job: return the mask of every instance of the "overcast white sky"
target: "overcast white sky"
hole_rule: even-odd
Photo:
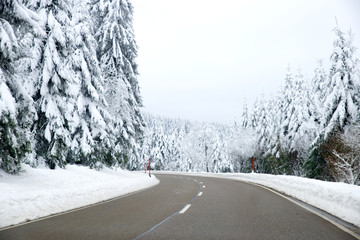
[[[225,122],[240,121],[244,97],[251,107],[256,98],[262,93],[268,96],[278,90],[283,82],[288,62],[294,72],[300,67],[307,78],[311,78],[318,59],[324,59],[326,66],[331,55],[336,15],[339,27],[346,31],[350,28],[356,34],[354,42],[356,47],[360,48],[360,0],[212,0],[132,0],[134,7],[134,27],[138,48],[139,82],[145,110],[158,115],[192,120]],[[360,50],[356,56],[360,56]]]

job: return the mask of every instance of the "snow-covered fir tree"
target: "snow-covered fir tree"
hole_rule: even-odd
[[[289,153],[291,157],[287,161],[288,168],[297,175],[302,175],[302,168],[303,162],[307,157],[306,153],[311,144],[315,137],[313,134],[314,128],[311,109],[310,101],[309,90],[306,83],[303,78],[303,76],[299,69],[299,73],[295,77],[294,85],[293,112],[289,117],[288,132],[287,137],[288,143],[287,144]]]
[[[113,117],[113,123],[118,143],[123,146],[123,154],[126,158],[129,155],[133,166],[133,161],[139,157],[139,147],[140,141],[144,128],[144,122],[140,110],[142,103],[137,78],[138,73],[135,58],[137,55],[137,50],[132,23],[133,13],[133,6],[128,0],[112,0],[98,1],[91,1],[92,5],[92,12],[95,17],[95,26],[96,32],[95,36],[98,42],[97,55],[105,81],[106,97],[108,104],[108,110]]]
[[[105,123],[109,121],[110,117],[105,108],[106,102],[104,95],[104,82],[96,56],[96,52],[97,44],[92,34],[90,15],[83,1],[74,1],[74,5],[72,9],[72,23],[73,51],[69,58],[74,76],[75,82],[80,85],[74,86],[76,97],[76,108],[73,114],[74,120],[71,127],[72,139],[71,148],[72,150],[71,155],[75,162],[80,162],[94,167],[97,161],[103,162],[109,165],[113,165],[115,156],[111,156],[111,143],[109,134],[112,130],[112,126]]]
[[[319,60],[318,65],[314,71],[314,76],[311,81],[311,94],[313,101],[311,101],[312,106],[313,118],[318,128],[322,127],[321,126],[321,122],[322,116],[325,113],[319,109],[323,109],[325,99],[326,99],[325,87],[326,81],[327,83],[328,76],[325,69],[323,65],[323,60]]]
[[[265,153],[267,145],[266,147],[267,140],[269,136],[269,130],[268,125],[269,127],[269,122],[267,108],[267,102],[266,102],[264,94],[263,93],[260,99],[259,104],[257,109],[258,111],[256,114],[259,118],[257,125],[256,131],[258,136],[258,140],[257,141],[259,145],[258,146],[260,152]]]
[[[269,110],[270,123],[269,124],[269,133],[270,137],[268,140],[268,149],[266,153],[271,155],[272,157],[276,159],[280,157],[281,150],[280,137],[281,127],[280,122],[282,102],[282,96],[280,92],[279,93],[274,96],[274,97],[270,99]]]
[[[359,115],[359,80],[356,71],[356,60],[354,56],[355,48],[352,43],[353,39],[353,35],[350,33],[347,37],[337,26],[334,30],[336,37],[334,41],[334,49],[330,59],[331,63],[330,71],[328,81],[326,84],[326,99],[324,103],[325,107],[325,113],[322,119],[322,123],[324,130],[323,135],[325,141],[333,134],[343,129],[345,125],[352,123],[358,119]]]
[[[245,128],[249,127],[250,123],[249,125],[249,117],[247,103],[246,98],[244,98],[243,106],[242,121],[242,127]]]
[[[289,151],[288,144],[289,125],[292,114],[293,116],[294,108],[294,99],[293,99],[295,94],[294,83],[294,78],[292,72],[290,71],[290,67],[288,67],[288,70],[286,74],[285,80],[285,84],[281,94],[282,94],[281,112],[280,115],[279,121],[281,130],[280,131],[280,145],[282,146],[282,150],[285,151]]]
[[[340,163],[345,161],[345,156],[349,149],[345,147],[345,142],[343,136],[345,128],[353,126],[359,121],[359,112],[360,108],[359,95],[360,83],[359,85],[358,62],[355,56],[355,48],[352,43],[353,39],[351,32],[347,35],[337,27],[334,30],[335,34],[334,49],[330,59],[331,66],[329,75],[325,84],[325,94],[326,98],[324,102],[324,107],[321,121],[322,129],[313,148],[311,156],[306,164],[309,176],[319,175],[323,178],[326,177],[331,180],[338,180],[341,171],[338,167]],[[354,158],[346,158],[351,162]]]
[[[254,155],[257,143],[256,142],[256,131],[252,128],[243,128],[238,126],[237,122],[234,122],[229,129],[229,133],[225,134],[225,141],[228,145],[226,146],[229,160],[234,172],[250,172],[251,168],[250,160]]]
[[[36,25],[35,21],[39,20],[35,13],[26,8],[22,3],[15,0],[7,0],[0,3],[0,147],[0,168],[10,173],[17,173],[21,168],[20,163],[31,150],[30,143],[31,138],[29,128],[35,117],[35,112],[32,99],[26,92],[21,83],[15,69],[18,60],[24,58],[24,56],[12,26],[16,26],[19,32],[23,31],[22,27],[32,28]]]
[[[78,91],[80,87],[80,83],[75,79],[71,68],[70,57],[73,50],[73,43],[70,35],[71,31],[71,6],[67,0],[55,1],[40,1],[39,14],[41,16],[43,29],[47,31],[47,36],[43,40],[42,64],[39,84],[40,88],[34,97],[36,104],[38,119],[36,126],[36,135],[37,145],[35,150],[38,157],[44,158],[47,164],[52,168],[56,166],[65,167],[67,152],[71,145],[71,131],[70,127],[73,119]]]
[[[259,119],[258,112],[258,105],[259,101],[258,98],[257,98],[254,103],[251,111],[250,118],[250,127],[254,129],[256,129]]]

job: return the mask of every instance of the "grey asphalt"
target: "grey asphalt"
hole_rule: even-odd
[[[150,189],[112,201],[102,204],[87,208],[0,231],[0,240],[25,239],[84,239],[88,240],[95,239],[277,239],[315,239],[338,240],[357,239],[327,221],[276,194],[260,187],[237,181],[221,179],[187,176],[157,175],[161,183]],[[182,214],[178,212],[187,204],[191,204],[187,211]],[[197,196],[199,192],[203,192],[201,196]]]

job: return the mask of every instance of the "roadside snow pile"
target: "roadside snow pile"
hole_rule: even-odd
[[[359,227],[360,227],[360,186],[352,185],[344,183],[334,182],[327,182],[318,180],[292,176],[279,175],[259,174],[254,173],[250,174],[241,173],[235,174],[195,173],[188,173],[188,175],[192,175],[208,177],[225,178],[238,180],[257,184],[265,186],[300,200],[334,215]]]
[[[0,212],[0,228],[11,225],[70,210],[107,200],[152,186],[157,185],[160,181],[153,176],[150,179],[147,174],[141,173],[134,173],[118,169],[116,170],[104,167],[102,170],[98,171],[83,166],[67,165],[65,169],[60,169],[52,170],[45,168],[32,168],[27,165],[23,165],[24,172],[20,172],[19,175],[13,176],[0,171],[0,190],[1,188],[0,201],[1,205]]]
[[[329,182],[293,176],[260,174],[240,174],[237,176],[231,176],[232,179],[237,179],[262,185],[278,191],[285,194],[293,197],[332,214],[344,220],[360,227],[360,186],[357,186],[344,183],[334,182]]]

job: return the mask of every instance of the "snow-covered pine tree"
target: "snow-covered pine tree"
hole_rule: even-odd
[[[27,152],[31,152],[30,144],[29,127],[34,117],[33,101],[23,88],[16,75],[15,66],[15,62],[23,57],[18,42],[17,36],[15,35],[13,26],[20,30],[21,23],[31,28],[37,18],[36,14],[32,12],[16,0],[5,0],[0,3],[0,168],[9,173],[17,173],[21,168],[20,164]]]
[[[0,66],[0,132],[0,168],[9,173],[17,173],[21,168],[21,159],[19,153],[21,149],[18,143],[18,127],[16,119],[16,101],[11,92],[7,84],[8,81],[5,78],[6,73],[4,71],[2,64]],[[4,56],[0,55],[0,60],[2,61]],[[0,26],[0,31],[5,31],[1,28]],[[0,41],[3,41],[3,38],[0,38]]]
[[[309,89],[308,99],[311,99],[310,104],[310,110],[312,114],[311,119],[308,123],[312,124],[313,129],[314,130],[310,132],[308,137],[314,141],[323,130],[321,123],[322,118],[325,113],[324,104],[326,97],[326,84],[328,81],[328,76],[324,67],[322,60],[318,60],[318,65],[314,71],[314,75],[311,81],[311,89]],[[315,145],[310,145],[308,151],[310,151],[310,155],[309,155],[304,163],[303,167],[308,177],[317,177],[325,174],[319,174],[325,169],[327,169],[327,165],[325,161],[319,152],[319,148],[315,147],[318,143],[311,143]]]
[[[214,152],[216,151],[216,147],[217,137],[216,131],[213,125],[206,123],[205,123],[199,128],[200,134],[199,132],[199,137],[197,140],[199,144],[200,148],[202,148],[203,157],[202,158],[204,162],[206,169],[207,172],[212,172],[214,169],[214,165],[216,158],[214,158]]]
[[[303,81],[301,75],[296,76],[294,78],[289,65],[285,77],[285,84],[276,96],[270,100],[271,107],[267,109],[269,117],[268,132],[267,142],[265,143],[266,149],[265,155],[267,160],[265,168],[270,169],[269,171],[275,173],[279,173],[293,174],[293,169],[294,161],[296,161],[296,154],[292,153],[291,146],[293,142],[294,135],[299,128],[299,124],[296,122],[299,116],[295,116],[296,107],[296,94],[301,95],[301,93],[296,93],[296,83],[297,81],[300,89]]]
[[[355,122],[359,116],[359,100],[358,81],[356,74],[356,61],[354,57],[355,48],[352,43],[353,39],[353,35],[346,36],[337,26],[334,30],[336,37],[334,41],[334,49],[330,59],[331,63],[329,76],[329,80],[326,85],[326,99],[324,103],[325,107],[325,113],[322,120],[323,128],[324,128],[323,135],[325,141],[338,131],[342,131],[345,125]]]
[[[311,101],[311,110],[313,114],[313,120],[316,124],[318,128],[318,130],[321,126],[320,122],[323,117],[324,111],[324,102],[326,98],[325,91],[325,85],[327,82],[328,76],[325,69],[323,65],[323,61],[319,59],[318,64],[318,65],[314,71],[314,76],[311,81],[311,94],[313,101]],[[320,131],[322,130],[321,128]]]
[[[266,111],[267,124],[266,127],[267,137],[263,139],[263,149],[261,153],[259,161],[257,161],[258,167],[264,171],[274,173],[279,173],[284,172],[283,170],[285,165],[283,162],[283,156],[279,153],[282,153],[280,144],[279,139],[280,129],[279,120],[281,111],[281,107],[282,99],[278,96],[272,96],[267,102],[265,111]]]
[[[294,78],[292,73],[289,66],[288,66],[288,70],[286,74],[285,80],[285,84],[281,94],[282,95],[281,114],[279,119],[280,127],[280,144],[282,147],[282,151],[287,152],[289,151],[289,141],[288,137],[289,131],[289,125],[292,114],[293,116],[294,108],[294,98],[295,94],[294,90]]]
[[[258,112],[258,108],[259,102],[258,98],[257,98],[254,103],[252,109],[250,116],[250,127],[254,129],[256,129],[258,124],[259,119]]]
[[[124,150],[124,154],[129,154],[132,160],[137,161],[139,146],[141,137],[143,133],[144,123],[140,110],[142,104],[137,79],[137,65],[135,61],[137,54],[137,48],[134,36],[132,23],[133,15],[133,5],[127,0],[106,0],[102,1],[94,0],[92,11],[96,17],[96,38],[99,43],[97,53],[98,60],[101,62],[101,69],[105,80],[106,98],[109,104],[108,108],[114,120],[114,124],[116,127],[116,134],[119,142],[128,148]]]
[[[303,76],[299,69],[299,73],[295,75],[293,88],[294,87],[293,107],[294,111],[293,112],[289,117],[288,131],[287,138],[289,142],[289,149],[291,152],[299,150],[298,149],[298,142],[301,138],[301,133],[299,131],[301,124],[305,121],[307,121],[306,116],[304,116],[304,105],[306,105],[306,101],[304,101],[304,95],[306,92],[306,90],[304,90],[304,81]]]
[[[69,61],[72,67],[72,70],[76,83],[80,85],[75,89],[74,94],[76,97],[76,108],[73,115],[74,119],[70,126],[73,135],[71,147],[73,161],[94,167],[98,161],[110,166],[115,164],[115,154],[113,151],[115,144],[110,134],[113,130],[110,122],[110,117],[105,108],[106,104],[103,87],[104,83],[96,56],[96,52],[97,44],[92,31],[91,26],[93,25],[86,5],[82,0],[73,1],[71,25],[72,27],[71,35],[73,44],[73,51],[69,57]]]
[[[356,67],[358,61],[355,57],[355,48],[352,43],[354,36],[350,33],[348,36],[337,27],[334,30],[335,36],[333,53],[330,58],[330,72],[325,85],[324,90],[326,98],[324,102],[324,107],[321,116],[321,131],[315,142],[310,158],[305,164],[305,168],[309,177],[319,177],[325,179],[334,179],[336,173],[334,169],[334,165],[339,158],[333,154],[340,154],[339,149],[343,144],[341,136],[346,126],[353,125],[359,118],[360,103],[359,102],[359,80]]]
[[[354,130],[359,127],[360,117],[360,83],[358,65],[359,60],[355,56],[355,48],[352,43],[354,36],[351,32],[344,34],[337,26],[335,29],[336,38],[334,42],[334,52],[331,57],[331,67],[329,77],[329,89],[325,104],[328,114],[323,118],[324,122],[324,144],[327,148],[329,154],[323,154],[328,165],[332,176],[336,181],[343,181],[354,184],[359,180],[359,169],[358,152],[356,147],[358,131],[349,131],[350,129]],[[352,141],[349,135],[356,136]]]
[[[266,109],[267,124],[266,129],[267,127],[268,136],[265,141],[264,144],[265,155],[268,155],[272,153],[272,144],[275,140],[277,135],[276,134],[276,125],[278,120],[279,106],[277,101],[278,99],[272,95],[268,100],[266,105]]]
[[[245,128],[249,127],[250,123],[249,125],[249,117],[247,103],[246,98],[244,98],[243,106],[242,121],[242,127]]]
[[[269,114],[271,118],[270,129],[270,138],[268,144],[268,149],[269,147],[267,154],[270,154],[270,158],[277,159],[280,157],[281,149],[280,139],[280,135],[281,127],[280,120],[282,109],[282,103],[283,105],[282,96],[280,92],[274,96],[271,100],[271,107],[269,110]]]
[[[259,102],[257,115],[259,116],[259,119],[256,130],[258,135],[258,143],[259,151],[263,154],[267,151],[267,147],[266,145],[269,135],[269,121],[267,111],[267,103],[265,99],[265,97],[262,93],[262,95]]]
[[[168,145],[167,138],[164,127],[165,127],[165,120],[159,117],[155,117],[149,114],[146,114],[145,118],[147,125],[147,130],[145,136],[144,134],[145,139],[143,141],[141,156],[141,159],[146,161],[150,158],[152,164],[152,168],[157,168],[158,170],[163,167],[165,163],[168,159],[167,158]],[[142,164],[133,165],[134,168],[142,167]]]
[[[168,156],[167,163],[164,167],[164,170],[168,170],[172,169],[169,167],[176,165],[176,164],[180,159],[180,152],[181,142],[183,141],[184,133],[180,122],[177,121],[172,127],[173,127],[172,132],[168,137]]]
[[[74,120],[74,114],[79,85],[74,77],[69,60],[69,57],[73,50],[73,43],[70,35],[71,31],[71,6],[67,0],[61,0],[57,1],[47,0],[38,3],[38,11],[42,21],[41,25],[47,34],[44,40],[42,56],[42,64],[39,84],[39,88],[34,97],[36,103],[38,118],[36,125],[36,149],[37,157],[43,158],[52,170],[56,166],[64,167],[66,163],[66,156],[71,143],[71,124]]]
[[[315,137],[316,141],[309,149],[311,152],[303,166],[307,176],[312,178],[326,175],[325,171],[326,172],[328,168],[326,163],[320,152],[319,143],[320,145],[319,136],[323,130],[321,122],[325,113],[324,102],[326,99],[326,85],[329,79],[325,69],[323,65],[323,61],[319,59],[318,65],[314,71],[314,76],[311,81],[312,90],[309,97],[313,98],[312,99],[311,104],[312,118],[312,122],[315,128]]]
[[[298,175],[302,175],[302,167],[304,160],[308,157],[307,153],[310,146],[315,137],[314,135],[315,127],[313,123],[308,86],[304,80],[299,68],[299,73],[295,75],[294,84],[293,113],[289,119],[289,129],[287,137],[288,143],[289,156],[286,163],[288,170],[293,174]]]
[[[251,169],[249,158],[252,158],[257,145],[256,140],[256,132],[252,127],[244,128],[240,128],[235,120],[234,122],[229,128],[229,133],[225,132],[224,136],[224,141],[226,145],[226,149],[227,157],[234,172],[249,172]]]
[[[259,103],[258,111],[259,121],[256,128],[257,140],[257,149],[256,153],[258,160],[256,163],[256,167],[258,171],[263,172],[270,173],[268,172],[273,172],[273,173],[278,171],[278,166],[271,155],[271,144],[274,136],[270,134],[273,130],[273,124],[275,116],[271,115],[273,110],[272,106],[275,104],[274,99],[270,99],[266,101],[264,95],[263,95]]]

